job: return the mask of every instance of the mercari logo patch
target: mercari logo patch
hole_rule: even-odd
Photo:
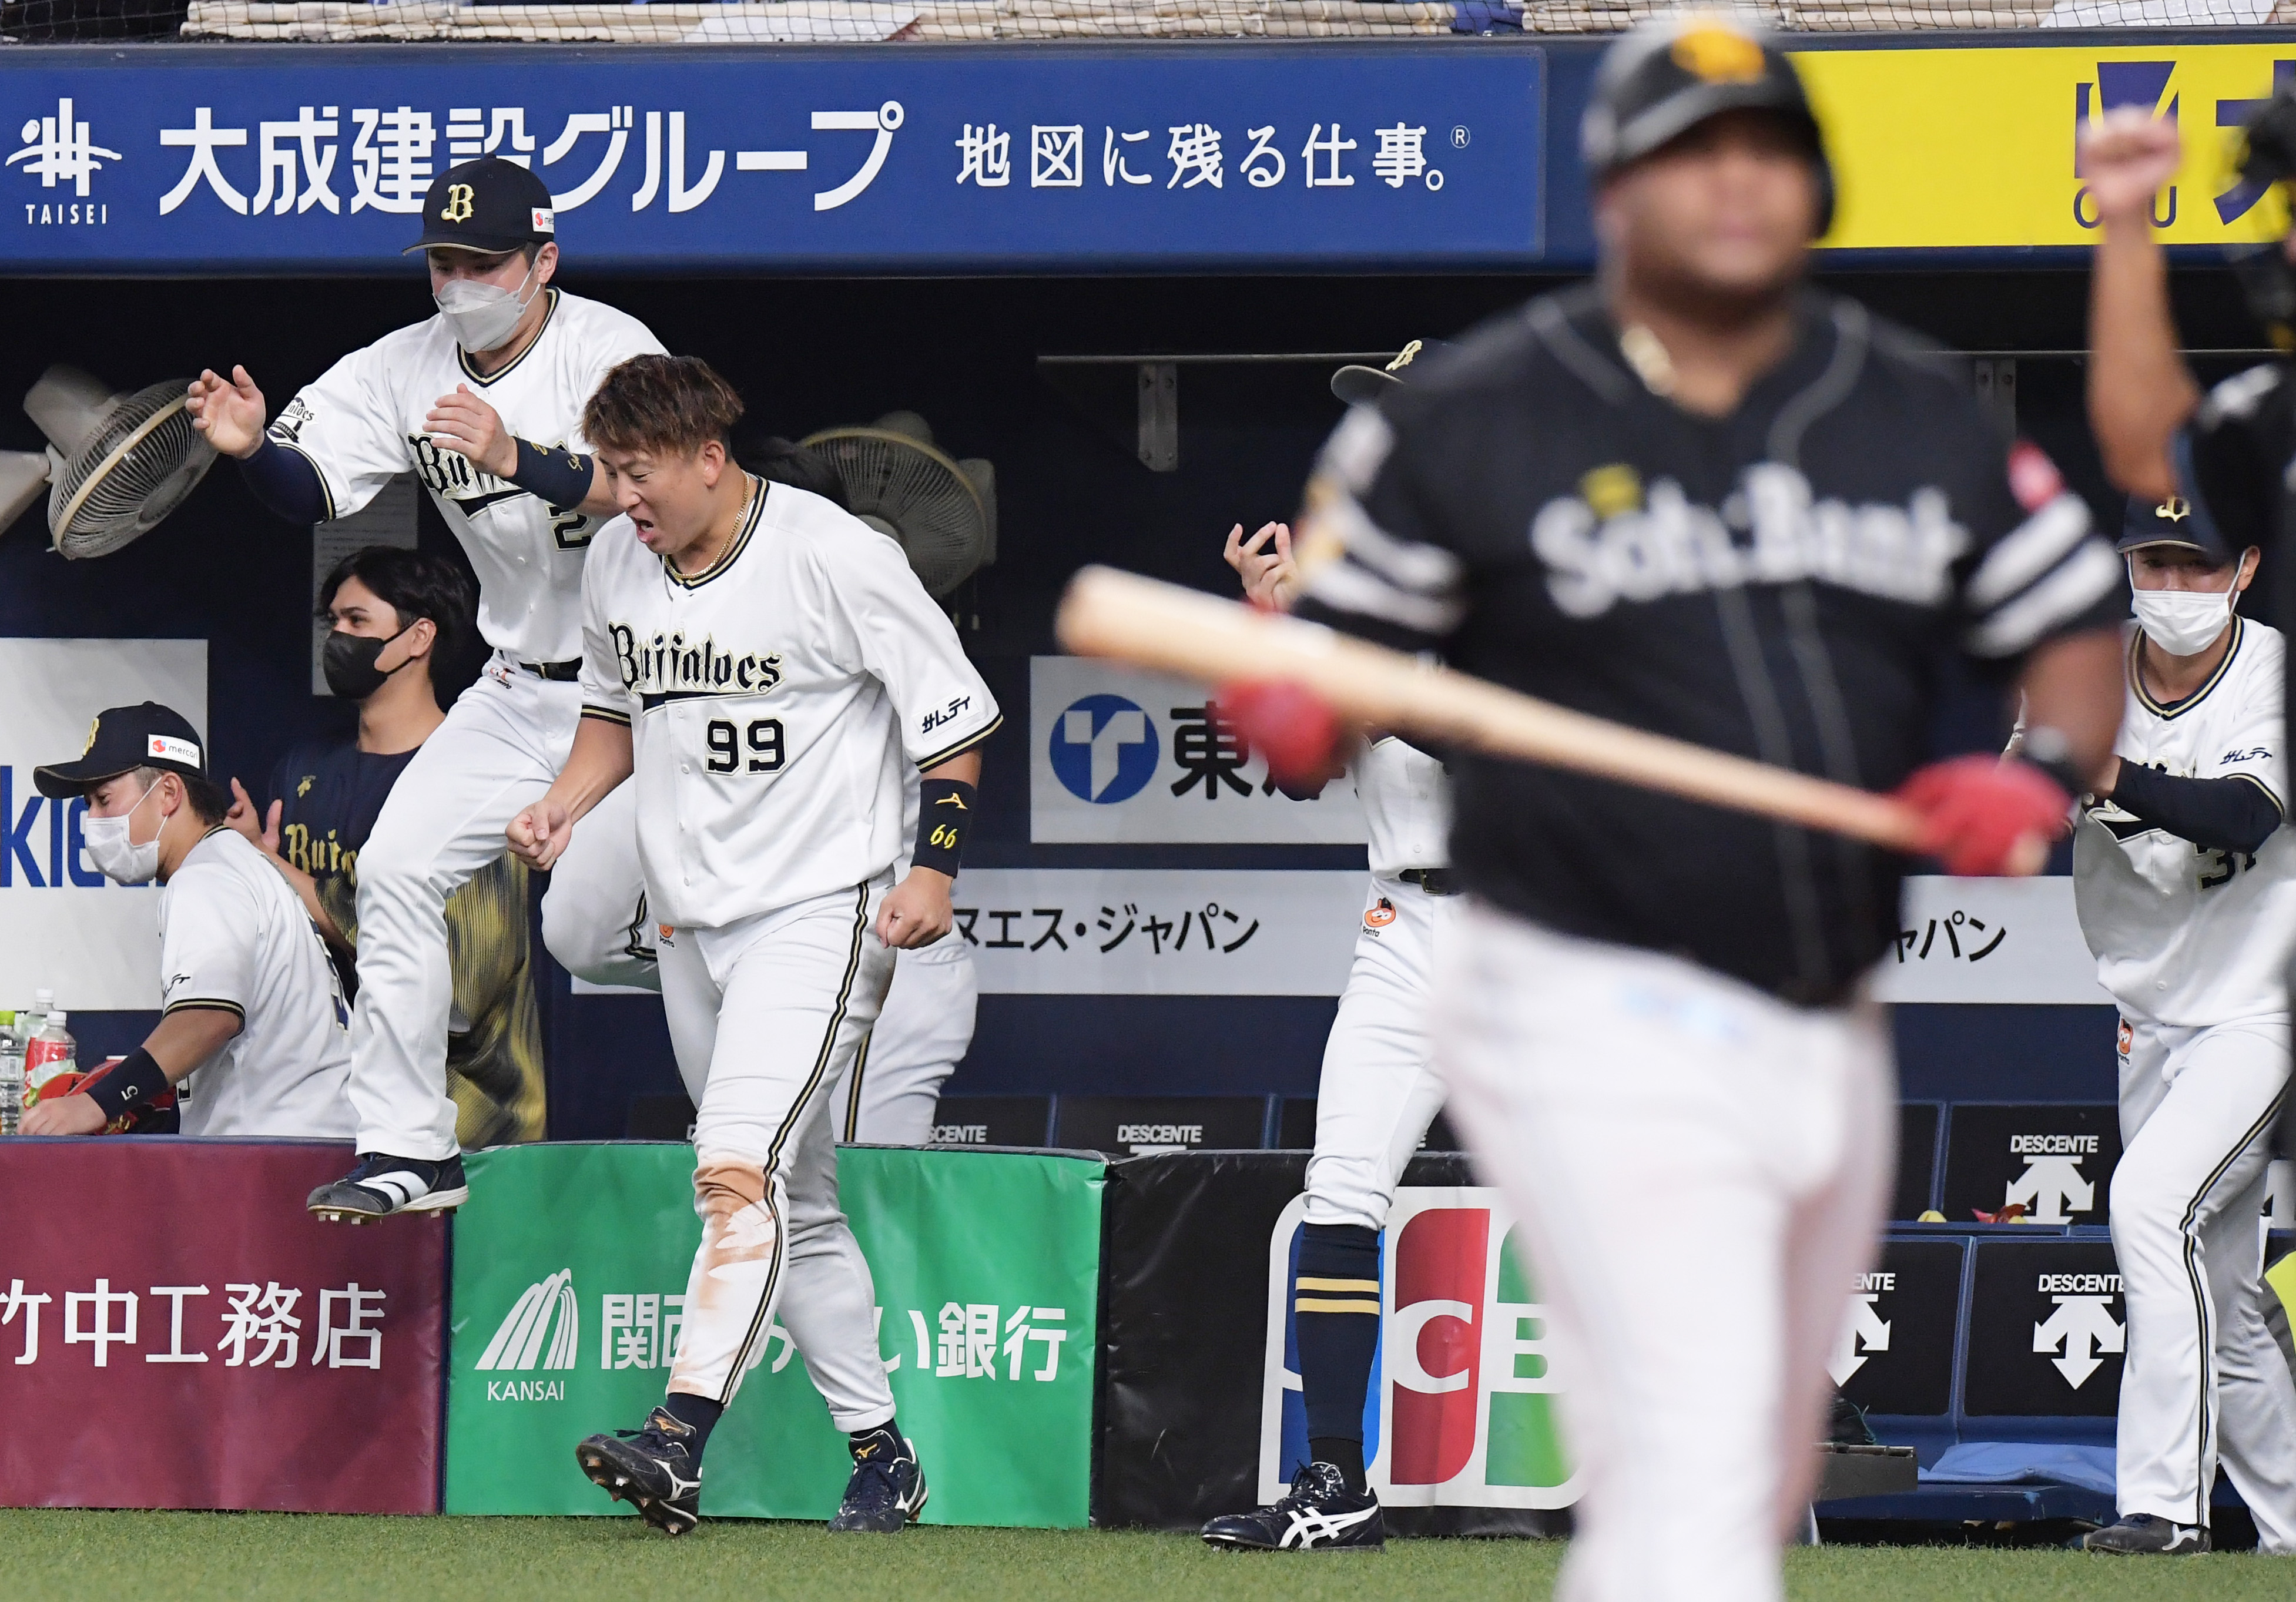
[[[1130,799],[1144,787],[1156,772],[1161,748],[1155,725],[1142,708],[1127,698],[1111,694],[1095,694],[1076,700],[1054,724],[1047,750],[1050,765],[1062,785],[1078,798],[1098,804],[1112,804]]]
[[[1562,1447],[1553,1404],[1557,1387],[1546,1348],[1546,1319],[1522,1264],[1522,1247],[1495,1190],[1480,1187],[1399,1188],[1382,1242],[1382,1335],[1363,1420],[1368,1478],[1383,1501],[1398,1506],[1441,1505],[1552,1508],[1573,1502],[1578,1491]],[[1308,1454],[1290,1287],[1305,1207],[1304,1195],[1284,1210],[1271,1237],[1259,1480],[1264,1500],[1278,1497]]]

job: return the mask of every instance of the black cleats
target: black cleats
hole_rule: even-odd
[[[701,1468],[688,1449],[693,1430],[657,1407],[641,1430],[590,1435],[577,1447],[577,1460],[586,1475],[616,1499],[630,1502],[646,1523],[673,1537],[688,1532],[697,1524]]]
[[[1216,1517],[1202,1527],[1201,1537],[1208,1545],[1219,1549],[1257,1550],[1384,1550],[1384,1533],[1381,1505],[1372,1492],[1350,1493],[1341,1470],[1329,1463],[1311,1462],[1302,1466],[1293,1479],[1290,1492],[1274,1504],[1248,1513]]]
[[[2194,1555],[2209,1553],[2211,1549],[2210,1532],[2203,1526],[2186,1526],[2151,1515],[2134,1513],[2085,1535],[2079,1543],[2080,1549],[2121,1555]]]
[[[452,1210],[468,1200],[469,1191],[459,1155],[436,1162],[378,1154],[361,1154],[353,1171],[342,1179],[317,1187],[308,1196],[307,1210],[324,1221],[358,1224],[395,1214]]]
[[[855,1466],[839,1511],[827,1526],[833,1532],[898,1532],[915,1519],[930,1495],[913,1447],[889,1429],[872,1433],[853,1448]]]

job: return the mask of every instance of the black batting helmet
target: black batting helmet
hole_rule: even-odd
[[[1767,111],[1785,119],[1806,136],[1819,183],[1818,234],[1831,227],[1835,190],[1821,129],[1795,69],[1769,36],[1756,24],[1723,12],[1688,12],[1651,20],[1612,44],[1602,61],[1581,128],[1581,156],[1597,179],[1652,152],[1710,118],[1735,110]]]

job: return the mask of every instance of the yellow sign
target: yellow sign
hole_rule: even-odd
[[[2153,215],[2160,239],[2170,244],[2225,244],[2276,239],[2289,227],[2284,196],[2246,190],[2234,173],[2242,120],[2271,93],[2276,75],[2296,78],[2296,40],[2281,44],[1820,51],[1793,56],[1824,126],[1841,193],[1829,248],[1906,250],[2093,245],[2098,223],[2076,168],[2075,136],[2081,120],[2128,104],[2177,121],[2185,160],[2175,183],[2156,198]]]

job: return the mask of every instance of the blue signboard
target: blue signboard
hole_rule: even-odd
[[[552,185],[561,246],[586,268],[637,272],[1043,272],[1510,268],[1541,259],[1546,52],[1533,45],[1467,42],[1087,47],[510,48],[495,46],[18,49],[0,57],[0,273],[374,272],[393,267],[430,180],[449,165],[488,152],[526,162]]]

